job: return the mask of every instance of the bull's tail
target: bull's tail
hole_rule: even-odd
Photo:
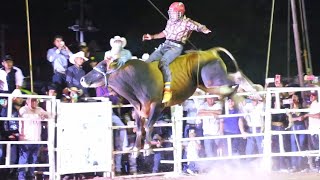
[[[237,72],[241,71],[240,70],[240,69],[237,62],[231,53],[226,49],[222,47],[216,47],[212,49],[218,52],[221,51],[228,55],[234,64]]]

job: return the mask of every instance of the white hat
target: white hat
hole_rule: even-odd
[[[69,59],[70,63],[75,64],[75,60],[74,62],[75,58],[79,58],[77,57],[84,59],[86,62],[88,59],[87,57],[86,59],[84,52],[82,51],[80,51],[76,53],[72,55],[71,55]]]
[[[127,42],[125,38],[124,37],[116,36],[115,37],[110,39],[110,46],[113,47],[116,40],[117,41],[121,41],[122,43],[122,48],[124,48],[126,46]]]

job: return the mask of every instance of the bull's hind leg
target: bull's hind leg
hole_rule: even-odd
[[[155,122],[160,118],[161,113],[163,110],[164,109],[163,104],[159,103],[152,103],[150,107],[150,113],[149,118],[146,122],[145,125],[146,137],[144,146],[145,152],[145,156],[149,156],[152,152],[151,145],[152,139],[152,135],[154,127]]]

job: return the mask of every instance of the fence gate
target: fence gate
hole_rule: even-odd
[[[112,114],[111,101],[105,102],[75,103],[57,103],[57,161],[56,178],[60,180],[61,175],[77,173],[96,172],[112,173],[112,147],[112,132],[111,128],[112,124],[111,116]]]

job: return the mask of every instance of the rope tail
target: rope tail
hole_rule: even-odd
[[[216,47],[213,49],[217,51],[217,52],[221,51],[228,55],[234,64],[237,72],[241,71],[240,70],[240,69],[237,62],[231,53],[226,49],[222,47]]]
[[[217,51],[217,52],[221,51],[228,55],[234,64],[235,68],[236,68],[236,72],[239,72],[244,79],[250,84],[253,86],[254,83],[245,75],[242,72],[239,67],[237,62],[231,53],[226,49],[222,47],[216,47],[213,49]]]

